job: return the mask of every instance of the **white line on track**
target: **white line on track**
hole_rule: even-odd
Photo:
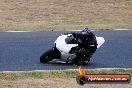
[[[92,68],[87,69],[83,68],[86,70],[119,70],[119,69],[123,70],[127,70],[132,69],[132,68],[96,68],[92,69]],[[69,71],[76,71],[78,69],[66,69]]]
[[[83,31],[81,30],[70,30],[73,31]],[[90,30],[93,31],[100,31],[98,30]]]
[[[112,30],[116,30],[120,31],[125,30],[132,30],[132,29],[109,29]],[[93,31],[100,31],[104,29],[99,29],[101,30],[90,30]],[[70,30],[73,31],[83,31],[81,30]],[[106,28],[106,30],[107,30],[107,29]]]
[[[6,32],[38,32],[36,31],[3,31]],[[119,30],[117,31],[122,30],[132,30],[132,29],[109,29],[112,30]],[[83,31],[81,30],[64,30],[67,31]],[[91,30],[94,31],[102,31],[100,30]],[[58,31],[56,30],[55,30],[53,31]]]
[[[59,72],[72,71],[77,71],[77,69],[67,69],[65,70],[38,70],[24,71],[0,71],[0,73],[21,73],[34,72]],[[92,70],[96,70],[100,71],[101,70],[105,71],[112,70],[131,70],[132,68],[96,68],[94,69],[84,69],[86,70],[90,70],[88,71]]]
[[[3,31],[6,32],[33,32],[31,31]]]
[[[132,30],[132,29],[111,29],[114,30]]]

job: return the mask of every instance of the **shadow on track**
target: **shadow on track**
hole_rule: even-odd
[[[79,67],[79,66],[72,64],[64,63],[52,61],[48,63],[46,63],[44,64],[43,62],[43,66],[48,65],[49,67],[52,66],[61,68],[70,69],[75,69]],[[90,62],[88,65],[84,66],[83,67],[87,69],[93,69],[107,67],[102,64],[98,63],[94,63]]]

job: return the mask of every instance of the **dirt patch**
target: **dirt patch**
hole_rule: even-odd
[[[131,88],[132,86],[132,82],[129,84],[86,84],[83,86],[78,85],[75,79],[76,78],[45,78],[39,79],[41,78],[37,79],[39,78],[28,78],[24,79],[10,80],[6,80],[0,79],[0,88],[107,88],[105,87],[110,88]]]
[[[20,72],[14,73],[11,72],[3,73],[1,71],[0,76],[0,88],[81,88],[79,87],[84,88],[107,88],[105,87],[110,88],[131,88],[132,86],[132,82],[129,84],[86,84],[83,86],[79,86],[81,85],[77,84],[76,79],[76,75],[79,73],[75,71],[76,72],[68,71],[52,71],[50,72],[26,72],[18,73]],[[123,70],[119,69],[121,70],[88,70],[86,71],[87,74],[87,71],[88,71],[88,75],[89,74],[130,74],[130,75],[132,74],[132,70],[130,69]]]
[[[10,30],[44,30],[49,29],[47,30],[56,29],[62,29],[60,30],[69,29],[79,29],[88,26],[94,29],[102,29],[121,28],[132,28],[132,9],[132,1],[130,0],[100,0],[102,1],[94,0],[0,0],[0,29],[1,31]]]

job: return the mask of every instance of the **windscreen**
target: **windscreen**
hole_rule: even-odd
[[[67,36],[67,38],[65,40],[66,43],[69,44],[73,44],[74,38],[74,36],[72,35],[71,35]]]

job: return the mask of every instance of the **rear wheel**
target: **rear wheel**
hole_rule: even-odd
[[[79,60],[81,61],[75,61],[74,64],[78,66],[86,66],[89,62],[90,61],[85,61]]]
[[[41,63],[46,63],[52,60],[53,60],[53,50],[51,49],[41,55],[40,60]]]
[[[82,55],[77,57],[77,58],[74,59],[74,64],[80,66],[80,65],[83,66],[87,65],[90,61],[90,59],[92,56],[92,54],[91,54],[87,56],[83,55],[82,57]]]

